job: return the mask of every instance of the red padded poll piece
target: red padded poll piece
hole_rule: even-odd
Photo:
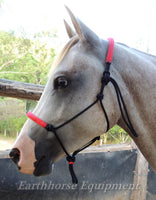
[[[113,58],[114,44],[114,39],[112,38],[108,38],[109,44],[107,56],[106,61],[107,62],[111,63]]]
[[[28,112],[27,114],[28,118],[29,118],[35,122],[39,125],[44,128],[46,128],[47,125],[48,124],[36,116],[31,112]]]

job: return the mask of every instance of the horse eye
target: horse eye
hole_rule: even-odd
[[[54,83],[54,87],[55,89],[59,89],[66,88],[68,85],[68,79],[67,81],[66,77],[59,77],[55,79]]]

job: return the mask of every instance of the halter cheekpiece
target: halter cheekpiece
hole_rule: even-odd
[[[112,83],[116,92],[118,102],[121,113],[123,120],[129,129],[136,138],[138,136],[134,129],[130,120],[126,106],[124,101],[119,87],[117,83],[110,75],[110,67],[113,57],[114,45],[114,41],[112,38],[108,38],[109,44],[108,49],[105,66],[105,71],[104,69],[103,75],[101,79],[101,87],[100,92],[96,95],[96,100],[80,112],[78,113],[68,120],[56,127],[51,124],[47,124],[47,123],[40,119],[32,113],[30,112],[27,113],[27,116],[32,120],[44,128],[48,131],[53,132],[61,147],[65,153],[66,155],[66,160],[68,161],[70,174],[71,174],[73,184],[78,184],[78,180],[74,172],[73,165],[75,161],[75,157],[78,153],[86,148],[95,142],[95,141],[100,139],[100,136],[96,137],[79,149],[75,151],[74,151],[71,156],[66,149],[66,148],[59,137],[58,133],[57,135],[57,130],[69,123],[78,117],[85,112],[94,105],[99,102],[104,113],[107,124],[107,126],[106,133],[109,129],[109,121],[106,110],[105,109],[102,101],[104,97],[104,94],[103,96],[105,86],[110,82]]]

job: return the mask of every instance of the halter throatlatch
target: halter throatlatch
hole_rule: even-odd
[[[108,51],[106,60],[105,69],[103,75],[101,79],[101,87],[100,92],[96,95],[96,100],[87,107],[80,112],[75,115],[71,118],[63,123],[55,127],[51,124],[49,124],[40,119],[32,113],[30,112],[27,113],[27,116],[32,120],[47,130],[48,131],[52,131],[56,138],[66,155],[66,160],[68,161],[70,174],[71,174],[73,184],[78,184],[78,180],[75,174],[73,167],[75,161],[75,157],[78,153],[86,148],[95,142],[95,141],[100,139],[100,136],[96,137],[89,142],[81,148],[75,151],[74,151],[72,155],[69,154],[62,142],[57,133],[57,130],[69,123],[78,117],[89,109],[97,103],[100,102],[101,107],[104,113],[107,124],[107,126],[106,133],[109,129],[109,120],[105,109],[102,101],[104,97],[104,89],[106,85],[110,82],[112,83],[115,89],[119,106],[122,118],[125,123],[134,136],[136,137],[138,136],[134,129],[130,120],[126,106],[119,87],[116,81],[111,77],[110,76],[110,67],[113,57],[114,44],[114,40],[112,38],[108,38],[109,44]]]

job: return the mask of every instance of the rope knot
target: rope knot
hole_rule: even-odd
[[[70,162],[74,163],[76,159],[74,156],[70,156],[69,154],[66,158],[67,161]]]
[[[72,178],[72,182],[73,184],[77,184],[78,182],[78,180],[75,174],[73,167],[73,165],[75,161],[75,156],[70,156],[69,154],[66,158],[66,159],[68,162],[69,166],[69,170]]]
[[[102,100],[104,97],[105,96],[101,93],[100,92],[97,96],[97,100]]]
[[[101,78],[101,83],[105,85],[107,85],[109,83],[110,79],[110,72],[108,71],[104,71],[102,79]]]
[[[45,127],[47,131],[55,132],[56,131],[54,126],[51,124],[47,124],[47,126]]]

